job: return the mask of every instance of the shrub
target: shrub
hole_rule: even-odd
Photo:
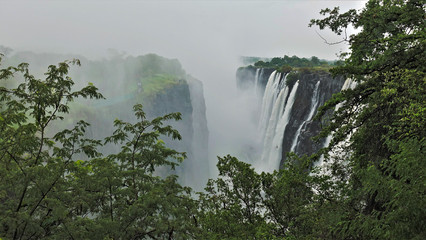
[[[288,65],[285,65],[281,66],[278,70],[279,72],[284,73],[288,73],[292,71],[294,69],[290,66]]]
[[[286,84],[288,87],[292,87],[296,82],[298,79],[299,81],[300,74],[299,72],[293,71],[291,72],[289,72],[286,78]]]

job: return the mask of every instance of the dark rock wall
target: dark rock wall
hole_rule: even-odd
[[[323,105],[333,94],[340,91],[344,83],[345,79],[342,77],[333,78],[329,73],[322,71],[304,71],[299,74],[299,85],[296,94],[294,103],[290,115],[290,120],[286,127],[282,145],[282,158],[280,164],[282,166],[286,158],[286,154],[291,151],[292,145],[296,138],[296,145],[293,151],[300,156],[305,154],[309,155],[319,150],[324,144],[325,139],[317,144],[310,139],[319,133],[321,129],[321,125],[319,121],[314,121],[308,119],[311,109],[315,86],[319,80],[318,95],[316,109],[315,107],[314,117],[319,107]],[[254,87],[257,69],[253,67],[246,67],[244,68],[239,68],[236,75],[237,79],[237,85],[242,91]],[[259,77],[258,82],[258,88],[264,89],[271,74],[274,70],[272,69],[263,69],[262,73]],[[300,127],[300,134],[296,136],[297,132]]]
[[[310,112],[311,108],[315,85],[320,81],[318,89],[318,103],[314,112],[314,117],[320,105],[321,107],[327,100],[331,98],[332,94],[339,92],[344,84],[344,80],[342,77],[334,78],[328,73],[322,72],[315,73],[303,73],[300,75],[298,91],[297,91],[294,104],[290,116],[289,124],[286,127],[285,133],[282,146],[282,159],[280,165],[281,167],[285,160],[287,152],[290,152],[292,144],[297,136],[296,145],[294,152],[300,156],[303,155],[309,155],[319,150],[324,144],[325,139],[324,139],[318,143],[312,142],[312,137],[318,135],[321,129],[321,125],[319,121],[312,121],[311,119],[307,119]],[[300,126],[301,128],[300,134],[296,136],[296,133]]]
[[[180,112],[182,117],[181,121],[174,122],[176,121],[166,122],[178,130],[182,137],[182,141],[166,141],[168,146],[179,151],[188,153],[188,157],[192,157],[191,146],[193,134],[193,120],[192,116],[193,110],[191,103],[189,88],[188,84],[184,83],[174,85],[155,95],[150,102],[146,104],[146,113],[149,118],[153,118],[174,112]]]
[[[149,105],[147,105],[147,115],[154,117],[161,116],[173,112],[180,112],[182,115],[182,120],[177,122],[169,123],[178,130],[182,137],[181,141],[166,139],[167,146],[176,150],[187,153],[187,157],[181,165],[176,168],[176,171],[184,185],[190,186],[200,192],[205,185],[209,177],[208,148],[208,133],[205,102],[203,92],[203,87],[200,81],[189,76],[178,85],[174,85],[163,92],[157,94]]]

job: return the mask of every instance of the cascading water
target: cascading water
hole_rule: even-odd
[[[261,88],[261,84],[260,79],[261,81],[264,71],[264,69],[262,68],[256,70],[255,83],[255,97],[258,98],[262,98],[263,92],[260,91],[264,90]]]
[[[276,71],[274,71],[270,76],[267,83],[264,94],[262,102],[261,113],[259,123],[259,125],[261,136],[264,136],[265,133],[269,122],[270,116],[272,109],[277,97],[279,89],[279,84],[281,76],[281,74]]]
[[[291,91],[285,106],[284,110],[277,123],[277,124],[273,140],[272,139],[272,144],[269,144],[269,149],[265,152],[265,157],[262,156],[262,161],[267,162],[268,170],[271,171],[278,169],[281,160],[282,154],[282,146],[283,140],[285,133],[286,127],[289,122],[290,116],[294,102],[297,90],[299,85],[299,80],[294,85]]]
[[[262,69],[257,68],[259,69],[256,69],[255,78],[255,82],[254,91],[256,98],[258,94],[258,92],[259,79],[260,75],[259,77],[261,70]]]
[[[318,106],[319,100],[319,93],[318,88],[319,90],[320,81],[318,81],[315,86],[315,88],[312,97],[309,115],[308,116],[302,124],[301,124],[296,132],[295,137],[292,144],[291,149],[291,151],[295,152],[296,147],[300,134],[301,130],[305,125],[307,121],[311,121],[314,114]]]
[[[259,123],[263,141],[262,161],[258,169],[262,171],[272,171],[278,169],[281,158],[282,144],[285,129],[289,121],[292,108],[295,98],[299,83],[298,80],[291,89],[286,85],[287,75],[282,79],[281,74],[274,71],[269,77],[262,102],[261,117]]]
[[[285,105],[285,102],[287,98],[288,94],[288,87],[286,86],[285,88],[281,90],[274,104],[272,111],[263,141],[264,145],[263,147],[262,162],[265,161],[269,161],[269,155],[272,149],[271,149],[273,144],[273,140],[276,133],[277,124],[281,117],[282,117]]]
[[[320,148],[324,146],[325,139],[319,142],[312,141],[312,137],[316,136],[321,131],[321,122],[312,120],[319,106],[323,105],[333,94],[340,91],[344,83],[344,79],[341,77],[334,78],[326,72],[308,71],[296,73],[299,79],[291,85],[287,78],[289,74],[280,73],[267,68],[255,69],[251,67],[249,68],[239,68],[237,72],[237,85],[242,90],[250,90],[249,94],[256,96],[259,105],[255,106],[257,113],[253,115],[258,124],[257,138],[258,142],[253,149],[259,149],[259,152],[251,152],[251,162],[257,171],[265,171],[270,172],[278,169],[286,160],[286,153],[292,151],[299,155],[310,154],[317,152]],[[354,85],[350,82],[346,82],[344,89]]]

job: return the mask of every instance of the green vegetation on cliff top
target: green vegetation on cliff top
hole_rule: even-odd
[[[144,78],[141,81],[141,85],[142,91],[141,93],[143,98],[145,99],[153,97],[157,94],[162,93],[167,89],[184,82],[184,80],[177,79],[177,77],[169,74],[156,74],[152,76]]]
[[[286,55],[282,58],[278,57],[273,58],[268,61],[261,60],[257,61],[252,65],[247,66],[247,68],[263,68],[272,69],[276,70],[280,72],[289,72],[293,70],[316,71],[327,71],[333,67],[340,65],[343,62],[339,61],[331,61],[321,60],[317,57],[313,56],[310,59],[306,58],[300,58],[296,56],[290,57]]]

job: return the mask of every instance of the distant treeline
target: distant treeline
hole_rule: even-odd
[[[278,57],[273,58],[269,61],[266,61],[260,60],[248,67],[263,68],[271,68],[279,70],[283,68],[284,66],[289,67],[303,68],[318,67],[329,67],[336,66],[341,64],[341,61],[332,61],[322,60],[315,56],[312,56],[310,59],[306,58],[300,58],[296,56],[294,56],[290,57],[286,55],[282,58]]]

